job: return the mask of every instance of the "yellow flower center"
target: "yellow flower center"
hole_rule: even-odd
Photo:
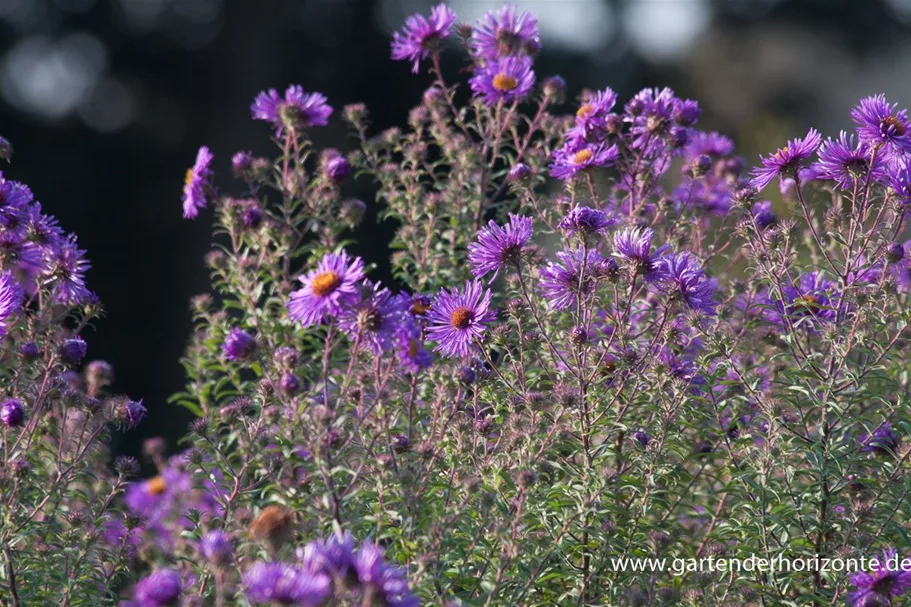
[[[474,317],[474,312],[470,309],[466,307],[457,307],[451,314],[450,321],[452,327],[462,330],[467,329]]]
[[[586,116],[592,112],[593,107],[590,103],[585,103],[577,111],[576,115],[581,118]]]
[[[193,183],[195,177],[195,173],[193,168],[189,168],[186,173],[185,178],[185,186],[188,187]]]
[[[412,303],[411,310],[412,313],[418,316],[425,316],[432,306],[423,304],[421,301],[416,301]]]
[[[493,79],[493,85],[496,90],[503,92],[509,92],[515,90],[518,86],[518,82],[516,78],[504,73],[498,73]]]
[[[906,133],[906,129],[904,125],[894,116],[890,115],[883,120],[883,126],[887,128],[892,127],[897,134],[901,136]]]
[[[334,271],[326,271],[315,276],[312,281],[311,286],[313,293],[320,297],[325,297],[335,290],[342,282],[341,277]]]
[[[147,488],[149,493],[156,496],[162,494],[167,488],[167,483],[162,476],[156,476],[148,481]]]
[[[592,152],[588,149],[584,149],[577,152],[574,156],[574,163],[578,165],[590,160],[592,156]]]

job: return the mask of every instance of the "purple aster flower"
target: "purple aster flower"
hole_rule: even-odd
[[[851,115],[857,127],[857,132],[860,140],[873,148],[881,147],[881,152],[889,161],[894,160],[904,153],[911,153],[911,122],[908,118],[906,109],[898,110],[896,104],[889,104],[882,94],[865,98],[852,110]]]
[[[183,218],[192,219],[198,216],[199,210],[207,206],[207,191],[212,174],[211,165],[213,156],[208,147],[202,146],[199,150],[193,167],[189,168],[186,173],[182,196],[183,206]]]
[[[396,297],[399,301],[401,306],[416,323],[421,327],[425,326],[428,313],[430,312],[432,302],[430,298],[424,295],[416,294],[400,293]]]
[[[532,171],[528,165],[521,162],[519,162],[512,166],[508,174],[508,181],[515,182],[523,180],[530,176]]]
[[[43,214],[40,203],[35,202],[28,207],[27,228],[27,238],[38,245],[43,248],[48,247],[52,248],[65,239],[65,235],[57,221],[53,216]]]
[[[328,105],[326,96],[318,92],[306,93],[300,85],[291,85],[286,89],[284,97],[280,96],[276,90],[272,89],[259,93],[251,106],[251,112],[253,119],[271,122],[275,128],[277,137],[281,137],[285,128],[295,131],[314,126],[324,126],[328,124],[328,120],[334,109]]]
[[[232,172],[235,177],[239,179],[247,178],[252,172],[254,159],[250,151],[239,151],[232,156]]]
[[[627,103],[625,110],[627,122],[631,123],[630,132],[632,139],[630,146],[634,149],[643,150],[648,156],[658,150],[660,145],[666,141],[678,144],[679,133],[674,130],[675,125],[674,120],[680,110],[681,102],[668,87],[663,89],[645,89],[641,91]]]
[[[261,209],[255,204],[244,209],[241,215],[241,220],[245,227],[253,229],[257,228],[262,222],[263,215]]]
[[[251,603],[266,605],[300,605],[304,607],[314,607],[323,603],[331,595],[331,579],[323,574],[304,570],[286,563],[260,561],[251,566],[243,575],[243,581],[246,588],[246,596]]]
[[[472,33],[472,45],[476,55],[486,61],[492,61],[502,57],[519,55],[523,53],[533,54],[540,50],[539,33],[536,16],[526,11],[519,12],[513,5],[507,5],[497,12],[491,11],[487,12],[476,25]]]
[[[650,438],[646,432],[640,428],[632,433],[631,437],[637,442],[639,446],[643,448],[643,449],[647,447],[650,441]]]
[[[346,578],[351,567],[355,551],[354,544],[354,539],[350,532],[335,532],[325,539],[319,539],[309,542],[302,550],[298,550],[298,556],[303,568],[307,571],[319,572],[333,577]]]
[[[494,321],[496,316],[495,311],[490,309],[491,293],[489,289],[484,289],[479,281],[466,281],[464,291],[441,289],[434,301],[428,318],[429,324],[427,331],[428,339],[439,342],[434,351],[438,351],[449,357],[465,356],[469,354],[473,342],[481,337],[485,330],[485,324]]]
[[[790,140],[785,147],[780,149],[775,153],[761,160],[761,166],[753,169],[750,185],[758,191],[762,190],[777,176],[783,179],[787,174],[795,172],[800,162],[810,157],[820,145],[821,138],[818,132],[811,128],[804,138]]]
[[[861,451],[868,453],[873,453],[887,455],[895,454],[899,445],[899,439],[890,423],[886,422],[877,427],[871,434],[863,434],[859,436],[858,441],[861,446]]]
[[[167,517],[174,514],[173,510],[176,503],[191,492],[192,486],[192,481],[189,475],[181,470],[176,466],[170,466],[159,475],[143,481],[132,483],[127,489],[124,496],[124,501],[131,513],[153,523],[158,522]]]
[[[575,116],[575,122],[573,128],[566,134],[569,139],[587,139],[593,135],[600,139],[607,130],[610,111],[615,105],[617,97],[616,93],[608,87],[602,91],[598,91],[588,96],[578,109]]]
[[[126,401],[123,413],[128,427],[132,429],[136,428],[144,419],[147,413],[147,409],[144,407],[142,399],[136,401],[128,400]]]
[[[350,259],[344,251],[339,254],[330,253],[324,256],[315,270],[299,278],[303,285],[302,289],[292,292],[287,306],[290,317],[305,326],[311,326],[319,323],[328,316],[338,316],[344,309],[357,303],[360,298],[360,290],[358,284],[364,277],[364,265],[362,259],[358,257]]]
[[[7,427],[18,427],[23,424],[25,416],[24,409],[20,400],[15,399],[11,399],[0,405],[0,421]]]
[[[661,257],[667,250],[668,246],[664,245],[652,252],[652,240],[655,233],[649,228],[637,228],[629,227],[614,235],[614,247],[618,256],[633,265],[635,272],[647,280],[656,280],[663,277],[664,266],[659,261]]]
[[[606,146],[605,144],[593,143],[589,144],[578,140],[571,140],[562,147],[554,151],[553,155],[554,161],[551,165],[551,176],[563,180],[571,179],[581,171],[594,167],[604,167],[612,165],[619,155],[617,145]]]
[[[588,207],[577,205],[566,214],[559,224],[560,228],[567,231],[570,235],[577,234],[584,236],[598,234],[617,223],[617,219],[609,217],[602,211]]]
[[[433,361],[433,355],[425,348],[420,329],[415,323],[400,323],[394,332],[393,341],[396,355],[400,366],[404,371],[416,374],[430,367]]]
[[[141,607],[163,607],[177,604],[182,590],[182,583],[180,575],[175,569],[164,568],[155,571],[138,582],[134,592],[133,600]]]
[[[857,589],[848,594],[848,601],[852,607],[882,607],[895,604],[893,599],[906,593],[911,587],[911,571],[904,570],[901,566],[902,560],[898,555],[895,549],[890,548],[884,551],[881,557],[873,557],[870,561],[871,571],[854,573],[849,577],[851,584]]]
[[[346,179],[350,172],[350,165],[346,157],[340,154],[335,154],[325,162],[326,173],[333,182],[340,183]]]
[[[480,278],[493,271],[491,281],[495,279],[500,269],[509,264],[517,264],[523,249],[531,239],[533,220],[529,217],[510,214],[508,223],[501,227],[491,220],[487,227],[481,229],[475,241],[468,246],[468,261],[476,278]]]
[[[256,340],[248,333],[240,328],[235,327],[229,333],[224,340],[222,348],[225,358],[230,361],[239,361],[244,360],[250,357],[256,349]]]
[[[818,151],[819,160],[815,167],[818,178],[835,181],[842,189],[852,188],[853,184],[864,178],[870,168],[870,150],[868,144],[862,141],[854,144],[854,135],[849,135],[842,130],[838,140],[828,139],[821,145]],[[877,157],[872,172],[874,178],[879,178],[882,173],[883,162],[881,157]]]
[[[772,205],[771,201],[766,200],[754,203],[751,212],[757,228],[763,230],[773,225],[777,222],[777,218],[772,209]]]
[[[797,285],[783,287],[784,301],[775,301],[776,311],[768,310],[768,316],[774,323],[785,324],[782,314],[788,314],[798,324],[805,324],[808,328],[813,329],[816,322],[831,322],[836,318],[836,312],[832,301],[837,297],[835,283],[828,279],[822,272],[814,271],[802,275]]]
[[[360,301],[349,306],[339,315],[339,327],[350,339],[370,346],[375,355],[391,349],[393,332],[402,321],[404,310],[399,300],[393,297],[389,290],[378,283],[372,284],[366,280]]]
[[[370,596],[381,595],[383,604],[398,607],[419,607],[419,599],[410,592],[404,573],[400,568],[388,565],[383,561],[383,550],[377,545],[370,543],[364,543],[353,555],[352,564],[357,575],[357,579],[362,588],[362,592]]]
[[[709,315],[715,315],[715,304],[712,299],[716,286],[716,282],[706,276],[701,264],[696,257],[687,252],[664,256],[659,262],[663,267],[663,276],[659,283],[659,288],[670,297],[683,303],[688,309],[702,312]]]
[[[231,542],[226,533],[220,530],[213,530],[204,535],[200,541],[199,548],[202,555],[211,565],[218,567],[223,567],[231,562],[233,549]]]
[[[412,72],[417,74],[420,61],[429,57],[431,52],[437,49],[440,40],[447,37],[456,19],[455,13],[447,6],[441,3],[432,9],[429,19],[422,15],[416,14],[407,18],[402,33],[394,32],[391,47],[391,56],[393,60],[407,60],[412,62]]]
[[[477,66],[474,75],[470,80],[471,89],[476,97],[483,97],[485,102],[489,105],[494,105],[500,102],[508,103],[524,99],[533,88],[535,81],[535,75],[532,69],[532,61],[529,57],[517,56],[487,61],[483,66]]]
[[[289,396],[293,396],[299,392],[302,386],[301,381],[296,375],[288,371],[287,373],[283,374],[279,382],[279,387],[283,393]]]
[[[591,292],[595,283],[595,278],[601,267],[602,257],[597,251],[589,250],[583,256],[583,249],[574,249],[556,252],[557,262],[550,262],[541,272],[540,287],[551,308],[557,310],[563,310],[576,305],[577,298],[580,294],[584,296]]]
[[[11,272],[2,272],[0,275],[0,339],[7,334],[7,324],[10,319],[21,307],[24,296],[24,291]]]
[[[899,263],[906,257],[907,253],[904,244],[897,242],[892,242],[887,247],[885,253],[886,259],[891,263]]]
[[[65,340],[60,347],[59,352],[62,359],[69,364],[73,365],[77,365],[82,361],[86,354],[87,350],[87,343],[78,336],[73,338]]]
[[[688,158],[693,159],[704,155],[714,160],[720,158],[728,156],[734,152],[734,144],[732,140],[716,132],[710,132],[694,131],[691,135],[685,147],[685,153]]]
[[[37,345],[33,342],[28,342],[19,347],[19,352],[20,354],[25,360],[30,361],[37,359],[40,355],[40,351]]]
[[[886,167],[883,180],[887,186],[891,189],[901,204],[911,204],[911,165],[905,162],[896,162]]]

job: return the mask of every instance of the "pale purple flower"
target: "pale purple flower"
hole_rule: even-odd
[[[207,206],[207,193],[212,176],[211,163],[214,157],[207,146],[201,146],[198,151],[195,163],[186,173],[182,196],[183,206],[183,218],[192,219],[198,216],[199,210]]]
[[[420,61],[429,57],[431,52],[435,51],[440,41],[448,36],[451,28],[456,19],[455,13],[447,6],[442,3],[431,9],[430,18],[418,14],[412,15],[406,19],[405,25],[401,33],[397,32],[393,34],[391,58],[395,60],[407,60],[412,62],[412,73],[418,73]]]
[[[511,214],[508,222],[502,227],[491,220],[488,225],[480,230],[475,241],[468,246],[468,262],[472,269],[473,276],[480,278],[493,271],[492,281],[496,277],[500,269],[509,264],[516,264],[523,249],[531,239],[532,231],[532,218]]]
[[[520,11],[514,6],[508,4],[497,12],[491,11],[487,12],[474,27],[471,40],[473,48],[477,56],[488,62],[502,57],[519,55],[523,53],[532,54],[540,50],[539,33],[536,16],[526,11]]]
[[[287,88],[283,97],[274,89],[259,93],[251,106],[251,114],[254,119],[271,122],[275,128],[277,136],[281,137],[285,128],[297,131],[309,127],[327,125],[329,118],[333,112],[333,108],[328,105],[326,96],[318,92],[306,93],[300,85],[292,85]]]
[[[302,289],[292,292],[287,306],[290,317],[305,326],[311,326],[321,322],[327,317],[336,317],[344,310],[357,303],[360,298],[360,282],[364,277],[364,265],[362,259],[358,257],[351,259],[344,251],[339,254],[330,253],[323,257],[316,269],[298,278],[303,284]]]
[[[582,248],[560,251],[555,254],[557,261],[551,262],[541,271],[540,288],[550,307],[555,310],[563,310],[575,306],[579,295],[586,296],[592,291],[597,274],[601,267],[602,257],[597,251],[589,250],[583,254]]]
[[[488,105],[494,105],[500,102],[508,103],[524,99],[531,91],[535,82],[535,75],[532,69],[532,60],[527,57],[520,56],[489,60],[482,66],[477,66],[474,75],[470,80],[470,85],[474,96],[483,98]]]
[[[620,154],[616,145],[609,146],[599,143],[587,143],[577,140],[571,140],[562,147],[554,151],[553,156],[554,161],[551,165],[551,176],[565,181],[574,177],[580,172],[593,167],[606,167],[612,165]]]
[[[811,128],[804,138],[789,140],[787,145],[768,157],[761,159],[761,166],[753,169],[750,185],[758,191],[762,190],[776,177],[785,177],[795,173],[801,162],[809,158],[816,150],[820,146],[821,138],[818,132]]]

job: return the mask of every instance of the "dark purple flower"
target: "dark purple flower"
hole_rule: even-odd
[[[2,272],[0,275],[0,339],[7,334],[7,324],[10,319],[21,307],[24,296],[24,291],[11,272]]]
[[[409,294],[404,292],[395,296],[399,301],[401,306],[418,325],[422,327],[426,324],[427,316],[431,309],[432,302],[430,298],[424,295],[418,294]]]
[[[451,28],[456,19],[455,13],[447,6],[441,3],[432,9],[429,18],[419,14],[412,15],[406,19],[405,25],[401,33],[397,32],[393,34],[391,58],[395,60],[407,60],[412,62],[412,72],[417,74],[420,61],[429,57],[431,52],[437,49],[439,41],[448,36]]]
[[[535,81],[535,75],[532,69],[532,61],[529,57],[515,56],[487,61],[483,66],[477,66],[474,75],[470,80],[471,89],[476,97],[483,97],[485,102],[489,105],[494,105],[500,102],[508,103],[524,99],[533,88]]]
[[[892,242],[886,247],[885,255],[888,261],[894,264],[902,261],[906,255],[905,246],[897,242]]]
[[[659,284],[659,288],[674,300],[682,302],[686,308],[710,315],[715,315],[715,305],[713,298],[716,282],[706,276],[701,264],[696,257],[687,252],[664,256],[659,262],[663,267]]]
[[[200,552],[207,561],[214,566],[219,567],[223,567],[231,562],[233,549],[231,542],[226,533],[220,530],[213,530],[204,535],[201,539],[199,544]]]
[[[135,589],[133,600],[141,607],[163,607],[177,604],[182,590],[182,583],[180,575],[175,569],[164,568],[157,570],[139,581]]]
[[[822,143],[818,151],[819,160],[815,167],[818,177],[822,179],[833,180],[842,188],[847,189],[865,177],[870,169],[870,149],[867,143],[862,141],[854,145],[854,135],[848,135],[842,130],[838,140],[828,139]],[[881,157],[877,157],[871,174],[875,180],[881,176],[883,161]]]
[[[864,434],[859,437],[858,441],[861,445],[861,451],[868,453],[885,454],[895,454],[899,445],[899,440],[890,423],[884,422],[873,431],[872,434]]]
[[[532,54],[540,50],[539,34],[536,16],[526,11],[519,12],[515,6],[507,5],[497,12],[491,11],[487,12],[474,27],[472,35],[472,46],[476,55],[486,61],[491,61],[502,57],[518,55],[523,53]]]
[[[292,396],[298,393],[301,388],[301,381],[296,375],[290,372],[286,372],[280,379],[279,386],[282,392],[288,396]]]
[[[475,241],[468,246],[468,262],[476,279],[480,278],[493,271],[492,281],[496,277],[500,269],[509,264],[517,263],[523,249],[531,239],[533,222],[531,218],[510,214],[508,223],[501,227],[491,220],[487,227],[481,229]]]
[[[810,157],[820,145],[821,138],[818,132],[811,128],[803,139],[795,139],[788,141],[787,145],[768,157],[761,159],[761,166],[753,169],[750,185],[758,191],[762,190],[776,177],[782,178],[796,172],[800,162]]]
[[[11,399],[0,405],[0,421],[7,427],[18,427],[23,424],[25,416],[24,409],[20,400],[15,399]]]
[[[264,562],[260,561],[251,566],[243,575],[246,596],[251,603],[263,605],[299,605],[305,607],[314,607],[323,603],[331,595],[331,579],[324,574],[308,571],[287,563],[277,562]]]
[[[316,269],[298,279],[304,284],[302,289],[292,292],[287,306],[290,317],[305,326],[311,326],[319,323],[328,316],[337,316],[344,310],[358,302],[360,298],[359,282],[364,278],[364,265],[362,259],[358,257],[351,259],[344,251],[338,254],[331,253],[324,256]]]
[[[654,233],[650,228],[637,228],[629,227],[614,235],[614,247],[617,255],[632,265],[636,274],[648,280],[655,280],[663,277],[663,265],[658,261],[668,248],[666,244],[653,251],[651,250]]]
[[[648,156],[653,154],[666,143],[678,148],[687,142],[686,129],[678,128],[678,123],[688,126],[694,122],[699,114],[698,105],[691,101],[684,102],[676,97],[670,88],[662,89],[644,89],[628,102],[625,108],[626,121],[631,123],[630,132],[631,139],[630,148],[641,150]]]
[[[632,437],[641,448],[646,448],[650,442],[650,438],[646,432],[641,429],[639,429],[632,433]]]
[[[247,359],[252,355],[256,348],[256,341],[249,333],[235,326],[226,337],[223,343],[222,348],[225,358],[230,361],[239,361]]]
[[[524,163],[519,162],[512,166],[508,174],[508,179],[513,182],[520,181],[528,177],[531,173],[530,167]]]
[[[491,293],[489,289],[484,289],[479,281],[466,281],[464,291],[442,289],[435,298],[428,318],[429,324],[427,331],[428,339],[439,342],[434,351],[438,351],[449,357],[467,356],[470,352],[473,342],[481,337],[486,329],[485,324],[494,321],[496,316],[495,311],[490,309]]]
[[[128,427],[132,429],[138,426],[144,419],[147,413],[147,409],[144,407],[142,398],[137,401],[127,400],[124,407],[123,415]]]
[[[378,283],[372,285],[368,280],[362,291],[363,295],[357,303],[352,304],[340,313],[339,320],[339,327],[353,342],[358,341],[363,345],[368,345],[376,355],[389,350],[392,345],[393,332],[401,322],[405,311],[399,300],[393,297],[389,290]]]
[[[345,579],[351,569],[354,552],[354,539],[349,531],[332,533],[328,538],[311,541],[302,550],[298,550],[298,556],[304,570],[309,571],[319,572],[329,576]]]
[[[883,94],[865,98],[852,110],[851,115],[857,127],[857,131],[860,141],[866,143],[872,148],[880,148],[880,153],[889,161],[895,160],[904,153],[911,152],[911,122],[908,118],[906,109],[898,110],[896,104],[889,104]]]
[[[199,210],[207,206],[207,190],[212,176],[211,163],[214,157],[207,146],[201,146],[198,152],[195,163],[186,173],[182,196],[183,206],[183,218],[192,219],[198,216]]]
[[[76,305],[90,300],[92,296],[86,285],[84,276],[86,271],[91,268],[90,262],[84,258],[85,251],[78,248],[75,236],[71,236],[57,243],[57,245],[46,250],[46,267],[44,271],[46,277],[53,285],[56,301],[64,305]]]
[[[850,575],[850,582],[856,589],[847,596],[848,602],[852,607],[883,607],[896,604],[893,599],[906,593],[911,587],[911,572],[902,567],[902,563],[905,559],[900,558],[895,549],[890,548],[884,551],[881,557],[873,557],[870,561],[871,571],[854,573]]]
[[[317,92],[307,94],[300,85],[290,85],[282,98],[274,88],[258,94],[251,107],[251,111],[253,119],[271,122],[275,128],[277,136],[281,137],[285,128],[295,131],[314,126],[325,126],[334,109],[328,105],[326,96]]]
[[[691,135],[685,147],[685,153],[687,157],[693,159],[702,156],[707,156],[713,160],[727,156],[733,153],[734,149],[734,144],[732,140],[716,132],[709,132],[695,131]]]
[[[771,201],[766,200],[754,203],[751,212],[756,225],[757,229],[763,230],[776,223],[778,219],[772,210],[772,205]]]
[[[79,337],[75,337],[70,339],[65,340],[60,347],[59,352],[62,359],[70,365],[78,365],[86,355],[87,347],[86,342]]]
[[[551,165],[551,176],[563,180],[568,180],[575,176],[581,171],[594,167],[604,167],[612,165],[619,155],[616,145],[607,146],[599,143],[586,143],[579,140],[570,140],[566,145],[554,151],[553,156],[554,161]]]
[[[173,514],[174,504],[192,492],[192,480],[190,475],[173,466],[166,469],[159,475],[143,481],[130,484],[125,492],[124,501],[131,513],[144,519],[148,522],[156,523]]]
[[[241,215],[241,222],[248,228],[254,229],[259,226],[262,222],[263,215],[261,210],[258,205],[253,204],[244,209]]]
[[[29,361],[37,359],[40,355],[39,347],[33,342],[28,342],[19,346],[19,352],[23,359]]]
[[[601,267],[602,257],[597,251],[589,250],[583,255],[583,249],[558,251],[555,255],[559,261],[549,263],[547,267],[541,270],[540,281],[541,290],[550,307],[555,310],[564,310],[576,305],[577,298],[580,294],[584,296],[591,292],[594,285],[595,278]]]
[[[601,233],[606,229],[616,224],[616,219],[608,216],[602,211],[588,207],[577,205],[569,211],[559,223],[560,228],[572,234],[579,234],[585,236]]]

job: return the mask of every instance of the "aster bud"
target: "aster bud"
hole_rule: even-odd
[[[538,478],[536,471],[530,468],[525,468],[519,472],[518,477],[518,482],[519,486],[527,489],[528,488],[534,485]]]
[[[702,154],[695,158],[691,166],[691,171],[694,177],[701,177],[707,174],[712,169],[712,158],[705,154]]]
[[[28,342],[21,345],[19,349],[20,356],[26,361],[31,361],[36,360],[40,356],[40,352],[37,345],[33,342]]]
[[[240,361],[248,359],[255,351],[257,346],[255,339],[247,332],[239,328],[235,327],[229,333],[224,340],[222,348],[225,358],[230,361]]]
[[[606,131],[610,134],[618,135],[622,132],[623,124],[623,120],[621,116],[614,113],[611,113],[606,117],[605,124]]]
[[[398,453],[402,453],[407,452],[410,446],[410,441],[406,435],[402,434],[398,434],[393,437],[392,442],[392,448],[394,452]]]
[[[485,436],[489,434],[493,426],[492,422],[488,418],[478,417],[474,423],[474,427],[476,431],[479,435]]]
[[[457,378],[460,382],[464,384],[469,385],[473,384],[477,380],[477,376],[474,370],[469,366],[462,366],[457,373]]]
[[[366,204],[362,201],[358,199],[348,199],[342,202],[339,212],[339,219],[348,226],[353,228],[360,224],[366,212]]]
[[[262,222],[263,216],[262,212],[258,205],[249,205],[241,214],[241,221],[244,226],[250,229],[254,229],[260,226]]]
[[[25,412],[21,401],[15,399],[11,399],[0,405],[0,421],[8,428],[13,428],[22,426],[25,419]]]
[[[343,110],[343,118],[354,126],[362,125],[364,120],[368,117],[368,112],[365,104],[361,103],[353,103],[345,106]]]
[[[562,77],[558,76],[553,76],[546,79],[543,84],[543,89],[545,97],[552,102],[556,104],[561,104],[565,101],[566,83]]]
[[[253,166],[254,160],[250,152],[242,151],[238,151],[232,158],[232,171],[234,176],[239,179],[251,179],[253,176]]]
[[[78,337],[65,340],[59,349],[59,353],[62,359],[67,363],[71,365],[78,365],[86,355],[87,345],[85,341]]]
[[[577,345],[585,344],[588,338],[588,333],[584,327],[576,325],[572,328],[570,332],[570,341]]]
[[[208,563],[217,568],[221,568],[229,564],[232,559],[233,549],[230,540],[225,532],[220,530],[214,530],[205,534],[200,541],[199,547],[201,555],[205,558]]]
[[[27,459],[22,457],[18,457],[12,461],[11,466],[12,471],[14,476],[21,478],[27,475],[31,468],[30,464]]]
[[[203,437],[207,435],[209,431],[210,427],[210,422],[209,418],[204,416],[193,421],[190,426],[191,431],[196,434]]]
[[[301,388],[301,383],[298,377],[292,373],[289,372],[284,374],[280,380],[280,388],[282,392],[288,396],[292,396],[298,393]]]
[[[132,429],[138,426],[146,416],[147,411],[142,402],[142,398],[138,401],[133,401],[125,396],[119,396],[110,400],[115,422]]]
[[[529,166],[521,162],[517,162],[509,171],[508,176],[508,180],[512,182],[519,182],[528,178],[532,172]]]
[[[473,34],[474,29],[472,25],[468,23],[460,23],[456,25],[455,32],[461,39],[465,41],[469,41]]]
[[[323,157],[323,163],[326,174],[334,183],[340,183],[346,179],[350,172],[350,165],[346,157],[341,154],[338,150],[331,149],[325,151]]]
[[[139,462],[135,458],[127,456],[119,456],[114,460],[113,465],[114,470],[120,477],[132,477],[138,474],[140,470]]]
[[[642,429],[639,429],[633,432],[631,436],[636,443],[643,449],[647,447],[650,441],[650,438],[646,432]]]
[[[680,127],[671,127],[669,134],[669,143],[673,148],[678,149],[686,145],[689,139],[689,135],[687,129]]]
[[[905,250],[902,244],[897,242],[891,242],[886,249],[886,259],[891,263],[899,263],[905,256]]]

